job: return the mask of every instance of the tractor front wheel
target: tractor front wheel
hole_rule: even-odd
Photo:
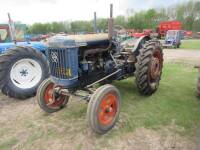
[[[140,49],[139,54],[137,57],[136,70],[135,74],[136,80],[136,84],[140,93],[144,95],[150,95],[154,93],[157,89],[159,85],[159,80],[160,82],[162,72],[163,64],[163,56],[162,47],[159,41],[153,40],[155,41],[149,41],[144,45],[142,49]]]
[[[69,96],[61,95],[58,94],[53,91],[55,86],[53,82],[52,82],[50,78],[44,80],[39,87],[37,91],[37,100],[39,105],[44,111],[48,113],[52,113],[57,111],[63,108],[68,102]]]
[[[95,91],[91,97],[88,107],[87,112],[87,116],[89,124],[89,125],[93,130],[95,132],[99,134],[105,134],[105,133],[113,128],[119,116],[120,108],[120,93],[114,86],[107,84],[103,86],[102,86]]]

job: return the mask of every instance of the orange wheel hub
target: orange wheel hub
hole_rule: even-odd
[[[56,108],[61,106],[65,100],[65,96],[64,95],[54,96],[53,95],[54,84],[52,83],[50,83],[45,90],[44,97],[45,102],[48,107],[55,108],[56,106]]]
[[[108,125],[112,123],[113,119],[114,119],[117,112],[118,106],[117,102],[117,98],[114,94],[108,93],[110,94],[105,95],[100,104],[98,117],[99,121],[102,125]]]

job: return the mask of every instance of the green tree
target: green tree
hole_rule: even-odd
[[[98,18],[97,21],[97,26],[98,30],[103,31],[105,31],[108,27],[108,20],[104,18]]]
[[[75,21],[71,22],[71,30],[74,32],[92,32],[93,30],[93,26],[91,21]]]
[[[130,28],[137,29],[141,31],[144,29],[150,28],[154,29],[158,26],[161,21],[173,20],[177,20],[181,21],[183,25],[183,29],[187,30],[200,31],[200,1],[191,0],[191,1],[186,2],[173,5],[167,8],[151,9],[143,11],[137,12],[133,11],[132,9],[130,13],[128,13],[128,19],[123,16],[117,16],[114,20],[116,25],[118,25],[122,26],[126,28]],[[45,24],[38,23],[32,24],[34,25],[29,26],[28,32],[30,33],[39,34],[45,34],[51,32],[57,33],[62,32],[92,32],[93,30],[93,20],[88,21],[84,21],[78,20],[80,21],[74,21],[70,22],[66,21],[65,22],[61,22],[43,23]],[[101,31],[106,31],[108,26],[108,20],[105,18],[98,18],[97,21],[97,28]]]
[[[127,23],[125,17],[120,15],[121,16],[117,16],[114,21],[115,24],[118,25],[123,26],[121,27],[126,27],[127,25]]]

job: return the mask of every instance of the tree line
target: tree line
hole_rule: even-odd
[[[172,20],[177,20],[181,21],[183,25],[183,29],[188,30],[196,31],[200,32],[200,1],[196,0],[191,0],[191,1],[174,5],[167,8],[152,9],[140,11],[141,12],[136,12],[132,11],[132,15],[131,13],[128,17],[122,16],[117,16],[115,19],[115,24],[118,25],[125,27],[123,28],[134,29],[142,30],[145,29],[150,29],[148,28],[154,29],[158,26],[161,21]],[[72,32],[92,32],[93,30],[93,20],[89,21],[83,21],[79,20],[81,21],[77,21],[67,22],[69,21],[61,22],[43,23],[36,23],[28,27],[28,33],[35,34],[45,34],[51,32],[56,33],[63,32],[67,33]],[[107,28],[107,21],[109,21],[105,18],[98,18],[97,21],[97,27],[99,31],[105,31]]]

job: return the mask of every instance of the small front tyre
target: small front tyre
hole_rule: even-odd
[[[44,80],[39,87],[37,91],[37,100],[40,107],[42,109],[46,112],[48,113],[52,113],[58,111],[64,107],[68,102],[69,96],[61,95],[55,93],[55,95],[53,95],[53,91],[55,86],[53,82],[52,82],[50,78],[49,78],[45,80]]]
[[[105,134],[105,133],[113,128],[115,124],[118,119],[120,110],[120,94],[116,87],[112,86],[113,85],[105,84],[107,85],[102,86],[95,91],[91,97],[88,107],[87,112],[87,117],[89,124],[89,125],[93,130],[95,132],[99,134]]]

